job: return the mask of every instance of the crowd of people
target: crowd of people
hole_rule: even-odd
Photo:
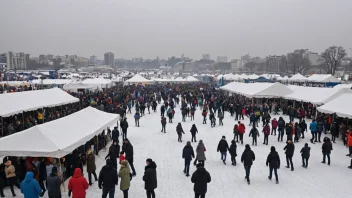
[[[182,136],[185,132],[181,124],[188,119],[193,121],[197,110],[203,118],[203,124],[207,124],[209,118],[211,128],[223,125],[224,116],[233,116],[236,122],[233,129],[233,136],[229,145],[224,135],[219,142],[217,150],[221,155],[221,159],[226,166],[227,152],[231,155],[231,165],[237,166],[237,144],[244,144],[245,149],[241,156],[240,162],[244,165],[246,181],[250,184],[250,175],[251,167],[255,159],[255,154],[251,148],[250,143],[244,143],[244,137],[246,133],[252,138],[251,145],[256,147],[262,131],[263,135],[263,144],[268,145],[272,136],[277,136],[277,141],[283,141],[284,136],[286,141],[285,151],[287,167],[294,171],[292,158],[295,152],[295,146],[300,140],[305,138],[305,133],[310,131],[312,135],[311,144],[320,143],[322,134],[331,134],[331,139],[325,135],[322,146],[323,163],[331,164],[330,155],[333,148],[332,144],[340,137],[349,148],[348,156],[352,156],[352,132],[341,118],[332,115],[318,114],[313,106],[305,103],[298,107],[293,106],[290,102],[278,102],[274,100],[265,100],[256,104],[241,97],[228,95],[208,84],[198,83],[194,84],[168,84],[117,86],[101,91],[89,93],[69,93],[80,99],[79,103],[24,113],[24,118],[16,115],[5,119],[5,135],[10,135],[35,125],[54,120],[78,111],[91,105],[103,111],[120,115],[120,119],[112,129],[108,128],[88,142],[75,150],[71,154],[60,159],[29,157],[23,158],[7,156],[0,166],[0,183],[1,197],[4,197],[3,190],[5,183],[9,185],[13,196],[16,196],[13,186],[20,188],[25,197],[36,197],[43,196],[47,191],[49,197],[61,197],[61,186],[68,178],[68,195],[74,197],[85,197],[87,188],[93,184],[92,180],[98,181],[98,186],[102,191],[102,197],[114,197],[115,191],[115,186],[119,185],[124,198],[128,197],[129,190],[132,178],[137,175],[134,165],[134,148],[128,137],[129,124],[126,116],[134,108],[134,119],[136,127],[140,127],[140,118],[154,112],[160,111],[161,133],[167,133],[165,125],[173,123],[175,112],[179,110],[183,120],[175,125],[179,143],[183,141]],[[182,153],[184,160],[184,173],[194,184],[195,197],[205,197],[207,190],[207,183],[211,182],[211,175],[205,168],[206,154],[206,148],[203,141],[199,140],[196,149],[192,147],[191,142],[197,142],[198,127],[194,123],[190,130],[192,136],[191,141],[187,141]],[[157,186],[156,162],[148,157],[143,178],[147,197],[155,197],[155,190]],[[278,170],[281,164],[277,149],[272,145],[265,164],[270,167],[268,179],[272,180],[272,171],[278,184]],[[95,162],[95,157],[101,149],[105,149],[111,139],[111,144],[107,150],[106,163],[97,175],[97,168]],[[307,142],[300,151],[302,158],[302,167],[307,168],[311,150]],[[281,109],[283,115],[288,115],[289,120],[271,118],[271,114],[278,115]],[[197,170],[190,176],[190,165],[193,159]],[[307,126],[305,119],[316,115],[311,124]],[[83,169],[85,165],[88,175],[88,182],[83,176]],[[249,126],[245,126],[241,121],[249,118]],[[263,130],[259,131],[259,125],[263,125]]]

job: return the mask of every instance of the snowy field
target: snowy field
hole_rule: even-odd
[[[295,144],[295,153],[293,159],[295,169],[292,173],[290,169],[285,168],[286,162],[284,151],[286,136],[283,142],[277,142],[277,136],[269,136],[269,145],[263,145],[263,133],[258,139],[258,146],[250,146],[257,156],[251,170],[251,186],[244,180],[245,174],[240,158],[245,146],[238,144],[237,151],[237,166],[231,166],[230,155],[227,155],[227,166],[220,159],[220,153],[217,153],[217,144],[224,134],[229,144],[233,138],[233,127],[236,123],[229,113],[225,111],[224,125],[211,128],[209,121],[207,125],[202,124],[201,110],[197,109],[194,122],[187,118],[186,122],[182,122],[179,106],[176,110],[175,118],[172,124],[167,123],[166,129],[167,133],[161,133],[159,104],[157,113],[152,112],[141,118],[139,127],[135,127],[133,114],[127,114],[129,124],[128,137],[134,148],[134,160],[137,176],[133,178],[129,192],[129,198],[141,198],[146,197],[142,178],[146,159],[151,158],[156,162],[157,166],[158,187],[155,192],[158,198],[189,198],[194,197],[193,188],[190,177],[186,177],[183,172],[184,164],[182,157],[182,150],[187,141],[191,141],[190,127],[195,123],[198,129],[197,140],[203,139],[206,149],[206,156],[205,167],[212,177],[212,181],[208,185],[208,191],[205,197],[212,198],[242,198],[261,197],[276,198],[325,197],[344,198],[350,196],[352,181],[352,170],[348,169],[350,158],[345,156],[348,152],[347,148],[343,146],[340,139],[333,146],[331,157],[331,166],[321,163],[322,159],[321,147],[322,143],[310,144],[309,140],[311,136],[309,132],[305,134],[306,138]],[[272,181],[268,180],[269,169],[265,164],[271,146],[275,146],[280,155],[281,166],[278,172],[280,184],[275,184],[274,174]],[[307,141],[312,150],[308,169],[302,168],[300,150]],[[87,191],[87,198],[97,198],[102,196],[96,181]],[[97,175],[105,162],[106,152],[101,151],[96,157]],[[182,143],[177,142],[176,125],[181,121],[185,134]],[[251,144],[252,139],[248,137],[249,133],[249,119],[245,117],[246,132],[244,136],[244,144]],[[114,197],[124,197],[117,185]],[[6,197],[11,197],[10,189],[6,187],[5,192]],[[190,173],[191,175],[197,168],[191,164]],[[18,190],[16,190],[17,197],[24,197]],[[193,148],[196,149],[197,143],[192,143]],[[262,128],[260,124],[258,129],[261,133]],[[62,197],[68,197],[66,191]],[[289,119],[285,116],[285,122]],[[84,174],[88,178],[87,173]]]

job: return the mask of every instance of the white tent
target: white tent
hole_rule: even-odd
[[[227,80],[239,80],[239,75],[235,74],[237,75],[235,75],[231,73],[229,74],[227,74],[223,77]]]
[[[60,158],[70,153],[75,149],[84,144],[98,134],[108,127],[109,127],[116,123],[118,119],[118,115],[103,112],[91,107],[87,107],[87,108],[57,120],[35,126],[24,131],[7,136],[0,139],[0,156],[17,156],[46,157]]]
[[[73,83],[65,84],[63,87],[64,90],[72,91],[73,92],[77,92],[77,90],[82,89],[94,90],[98,89],[98,87],[94,85],[86,84],[84,84],[80,82],[71,82]]]
[[[42,84],[47,85],[62,85],[67,84],[73,81],[69,79],[44,79],[42,82]]]
[[[340,96],[321,106],[316,109],[320,112],[332,114],[335,113],[340,117],[352,119],[352,102],[351,104],[352,98],[352,94],[341,94]]]
[[[312,76],[308,77],[307,81],[316,82],[340,82],[340,80],[339,80],[335,77],[330,74],[313,74]]]
[[[303,82],[309,80],[307,78],[299,73],[296,74],[292,76],[292,77],[288,79],[288,81],[297,82]]]
[[[199,81],[199,80],[192,76],[189,76],[184,79],[189,82],[194,82]]]
[[[79,102],[79,99],[74,97],[62,90],[58,88],[52,88],[54,89],[49,89],[33,91],[19,92],[14,93],[0,94],[0,117],[6,117],[27,111],[36,110],[45,107],[51,107],[63,105],[71,103]]]
[[[110,88],[113,84],[114,83],[110,80],[101,78],[95,78],[91,79],[86,79],[83,81],[82,82],[83,84],[92,85],[98,87],[99,89],[106,88]]]
[[[259,78],[261,76],[259,76],[255,74],[252,74],[248,76],[248,79],[250,79],[254,80]]]
[[[352,93],[352,89],[335,89],[329,88],[313,87],[293,86],[289,86],[293,91],[294,92],[283,97],[286,99],[290,99],[291,100],[307,102],[318,105],[324,104],[332,100],[340,95],[344,93]]]
[[[240,79],[248,79],[248,76],[245,74],[241,74],[240,77]]]
[[[280,97],[284,96],[293,92],[293,91],[286,86],[282,84],[278,83],[241,83],[233,82],[221,87],[220,88],[220,89],[245,96],[249,98],[273,98]]]
[[[352,88],[352,84],[339,84],[333,87],[335,89],[340,89],[347,88],[351,89]]]
[[[149,80],[143,77],[139,74],[134,75],[132,78],[131,78],[125,81],[125,82],[136,83],[150,82],[154,82],[151,80]]]

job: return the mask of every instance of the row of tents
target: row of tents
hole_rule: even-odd
[[[243,83],[233,82],[219,88],[222,90],[227,91],[234,94],[242,95],[248,98],[281,98],[300,102],[304,102],[311,103],[318,107],[318,111],[326,113],[336,113],[338,116],[352,118],[352,91],[351,87],[345,87],[341,86],[332,88],[314,87],[309,87],[290,85],[287,86],[280,83]]]

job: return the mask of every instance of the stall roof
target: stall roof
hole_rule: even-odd
[[[115,124],[118,119],[118,115],[114,114],[106,113],[91,107],[87,107],[87,108],[57,120],[35,126],[26,130],[4,137],[0,139],[0,156],[14,156],[49,157],[60,158],[70,153],[75,149],[84,144],[105,129]]]
[[[30,111],[39,109],[45,107],[51,107],[63,105],[72,103],[79,102],[79,99],[74,97],[62,90],[58,88],[51,89],[39,90],[33,91],[29,91],[12,93],[0,94],[0,117],[8,117],[26,111]]]
[[[233,82],[221,87],[220,88],[220,89],[228,91],[232,93],[236,93],[251,98],[271,98],[280,97],[284,96],[293,92],[293,91],[286,86],[282,84],[278,83],[241,83]]]
[[[339,80],[335,77],[330,74],[314,74],[306,79],[308,80],[306,81],[319,82],[340,82],[340,80]]]
[[[153,80],[149,80],[143,77],[139,74],[134,75],[132,78],[131,78],[125,81],[126,82],[150,82]]]
[[[352,94],[348,94],[344,93],[346,94],[342,94],[336,98],[325,104],[317,108],[317,109],[319,112],[328,113],[330,114],[335,113],[340,117],[352,119],[352,102],[351,104],[352,98]]]
[[[292,76],[292,77],[288,79],[288,81],[297,82],[307,81],[308,79],[304,76],[299,73],[296,74]]]

